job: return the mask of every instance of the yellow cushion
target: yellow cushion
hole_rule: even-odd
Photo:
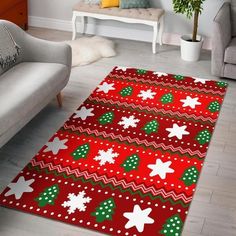
[[[115,7],[119,7],[119,0],[101,0],[101,8]]]

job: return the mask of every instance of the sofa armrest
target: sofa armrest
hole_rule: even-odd
[[[25,35],[24,46],[24,56],[23,60],[25,61],[34,62],[39,62],[56,63],[63,64],[71,68],[72,54],[71,48],[68,44],[60,42],[52,42],[36,38],[27,34]]]
[[[213,24],[212,46],[212,73],[217,76],[224,76],[224,56],[226,47],[228,46],[230,42],[232,37],[231,32],[230,8],[230,3],[224,3],[223,6],[222,6],[214,19]]]
[[[1,20],[0,22],[4,24],[8,29],[12,35],[17,44],[20,46],[22,52],[20,56],[20,61],[29,62],[39,62],[56,63],[63,64],[71,68],[72,55],[71,48],[68,44],[64,43],[60,43],[48,41],[36,38],[28,34],[19,27],[16,25],[8,21]]]

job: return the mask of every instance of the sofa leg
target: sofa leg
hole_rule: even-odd
[[[60,107],[62,107],[62,96],[61,92],[57,95],[57,100],[59,108]]]

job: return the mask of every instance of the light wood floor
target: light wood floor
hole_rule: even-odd
[[[63,124],[66,119],[88,96],[99,83],[112,69],[116,65],[122,65],[187,75],[196,76],[211,79],[218,79],[210,75],[210,52],[203,52],[201,60],[196,63],[187,63],[180,60],[179,48],[171,46],[163,46],[159,48],[159,53],[154,56],[151,52],[151,44],[133,41],[121,40],[115,39],[118,55],[113,58],[101,60],[88,66],[78,67],[73,69],[69,83],[63,92],[64,96],[64,105],[62,109],[57,108],[56,100],[53,101],[23,129],[6,145],[0,151],[0,192],[4,188],[31,159],[57,129]],[[205,163],[183,232],[183,236],[229,236],[236,235],[236,82],[228,80],[230,85],[225,100],[215,131]],[[44,235],[56,236],[60,235],[69,236],[101,236],[102,234],[39,217],[3,208],[0,208],[0,236],[6,236],[21,235],[25,236]],[[64,32],[32,28],[28,31],[33,35],[46,39],[58,41],[70,39],[70,33]]]

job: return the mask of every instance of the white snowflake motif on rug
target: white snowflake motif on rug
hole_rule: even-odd
[[[188,95],[185,99],[179,100],[184,104],[181,106],[185,107],[189,106],[190,107],[193,109],[195,109],[196,105],[201,105],[201,104],[198,100],[199,98],[198,97],[194,98],[192,98],[189,96]]]
[[[112,164],[116,163],[115,162],[114,158],[118,157],[120,155],[117,153],[113,153],[113,149],[111,148],[106,151],[103,150],[99,150],[98,155],[93,159],[96,161],[100,161],[99,164],[101,166],[107,163]]]
[[[152,210],[151,208],[147,208],[143,210],[141,209],[139,205],[135,205],[133,209],[133,212],[125,212],[123,215],[124,217],[128,219],[128,221],[126,225],[125,226],[126,229],[133,228],[131,227],[136,227],[136,228],[140,233],[144,231],[144,225],[147,224],[153,224],[154,222],[154,220],[148,215],[150,214]]]
[[[173,163],[170,161],[164,162],[163,163],[161,159],[157,159],[155,164],[152,164],[148,165],[148,168],[152,170],[151,174],[150,172],[150,177],[152,177],[158,175],[159,175],[161,179],[165,179],[166,178],[166,174],[169,173],[174,173],[174,170],[169,166]]]
[[[168,76],[168,74],[163,72],[153,72],[154,75],[157,75],[157,77],[161,77]]]
[[[178,124],[173,124],[173,126],[174,127],[165,129],[169,132],[170,132],[168,136],[169,138],[173,137],[177,137],[180,141],[183,137],[183,135],[188,135],[189,133],[190,132],[186,131],[187,126],[186,125],[182,126],[178,126]]]
[[[207,81],[211,81],[207,79],[204,79],[195,77],[191,77],[194,79],[194,83],[199,83],[206,84]]]
[[[88,117],[93,116],[94,116],[94,113],[91,112],[95,109],[93,108],[87,108],[84,106],[82,107],[77,111],[76,111],[74,116],[73,117],[74,119],[79,118],[83,119],[81,120],[86,120]]]
[[[47,143],[46,144],[47,147],[46,148],[44,151],[45,152],[49,152],[51,151],[54,155],[58,154],[60,150],[64,150],[68,148],[65,144],[68,140],[68,139],[61,140],[57,137],[56,137],[53,139],[54,140]]]
[[[23,194],[23,193],[32,192],[33,192],[33,188],[29,186],[35,181],[34,179],[24,180],[26,179],[22,176],[21,175],[17,181],[18,182],[13,183],[13,182],[8,185],[8,186],[10,189],[9,191],[5,193],[5,196],[15,195],[15,197],[17,200],[21,198]]]
[[[125,71],[129,68],[122,66],[116,66],[118,67],[114,70],[121,70],[125,72],[127,72]]]
[[[142,90],[141,89],[140,94],[138,94],[138,97],[140,97],[143,99],[141,100],[154,99],[154,97],[156,94],[156,92],[154,92],[150,89],[146,90],[147,91]]]
[[[63,201],[65,202],[61,205],[65,208],[69,207],[68,211],[67,209],[68,214],[76,213],[75,212],[75,210],[79,210],[80,212],[85,211],[87,206],[85,204],[90,202],[92,199],[89,197],[85,197],[86,194],[85,191],[80,191],[78,195],[76,195],[73,193],[69,193],[67,198],[70,200],[66,201]]]
[[[104,82],[103,84],[99,85],[98,86],[97,92],[104,92],[106,94],[110,92],[108,91],[114,90],[116,89],[112,86],[114,86],[114,83],[108,84],[110,83]]]
[[[129,117],[122,117],[122,122],[121,120],[118,124],[122,126],[123,126],[124,129],[126,129],[130,127],[134,127],[133,128],[137,127],[137,123],[141,120],[135,118],[133,115]]]

